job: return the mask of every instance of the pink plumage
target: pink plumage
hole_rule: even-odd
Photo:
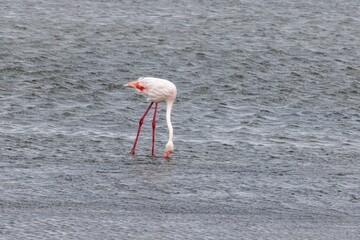
[[[166,110],[166,118],[169,134],[168,142],[167,142],[163,156],[164,158],[169,158],[171,153],[174,151],[174,147],[172,139],[173,137],[173,129],[171,121],[171,115],[172,107],[176,97],[177,91],[176,86],[171,82],[167,80],[158,78],[148,77],[142,77],[135,81],[130,82],[124,85],[133,87],[147,95],[148,99],[151,103],[140,120],[139,123],[137,135],[132,149],[130,154],[134,154],[136,147],[142,124],[151,107],[155,102],[155,107],[154,114],[152,122],[153,135],[152,142],[152,155],[154,156],[155,131],[156,121],[156,114],[159,101],[160,102],[165,102],[167,107]]]

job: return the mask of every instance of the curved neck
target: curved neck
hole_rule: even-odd
[[[168,128],[169,134],[168,142],[172,142],[173,134],[173,129],[171,121],[171,113],[172,109],[173,101],[167,101],[166,104],[167,104],[166,113],[166,120]]]

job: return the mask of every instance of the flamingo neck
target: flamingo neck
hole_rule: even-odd
[[[167,101],[166,104],[167,104],[166,113],[166,120],[168,128],[169,134],[168,143],[172,143],[173,135],[173,129],[171,121],[171,113],[172,109],[173,101]]]

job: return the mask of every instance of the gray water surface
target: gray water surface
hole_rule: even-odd
[[[360,9],[357,0],[251,1],[89,1],[36,1],[2,0],[0,11],[0,145],[0,239],[327,239],[359,239],[360,227]],[[148,105],[144,96],[121,85],[142,76],[167,78],[176,84],[179,93],[172,114],[175,150],[170,161],[161,158],[167,139],[164,103],[159,105],[155,151],[157,157],[151,157],[151,115],[145,120],[135,157],[130,154],[139,119]]]

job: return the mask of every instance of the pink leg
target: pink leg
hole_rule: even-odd
[[[151,102],[149,106],[140,120],[139,123],[137,135],[132,149],[131,152],[132,155],[134,155],[138,139],[140,132],[140,130],[144,120],[150,109],[153,104],[153,102]]]
[[[158,106],[158,103],[155,103],[155,107],[154,114],[152,122],[152,131],[153,129],[152,134],[152,156],[154,156],[155,139],[155,135],[156,119],[156,114]]]

